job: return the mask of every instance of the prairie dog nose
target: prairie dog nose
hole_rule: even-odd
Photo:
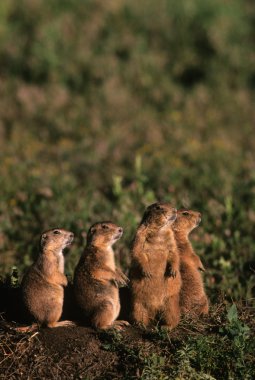
[[[118,230],[119,233],[123,233],[123,228],[121,227],[119,227]]]

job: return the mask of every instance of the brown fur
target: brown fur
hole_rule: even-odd
[[[201,220],[201,213],[189,210],[179,210],[177,214],[177,218],[172,227],[174,231],[175,236],[180,255],[181,262],[180,266],[182,281],[182,286],[180,296],[180,300],[181,312],[184,314],[190,314],[194,316],[202,314],[208,314],[209,306],[208,300],[204,289],[202,276],[201,275],[200,270],[204,270],[203,264],[202,264],[200,259],[195,253],[189,240],[189,233],[196,227],[197,227]]]
[[[89,320],[93,327],[101,329],[106,329],[122,323],[118,321],[114,322],[119,315],[120,309],[119,293],[118,284],[125,285],[128,279],[119,269],[115,267],[114,253],[111,246],[122,236],[122,228],[110,222],[101,222],[93,225],[88,232],[87,244],[74,273],[74,292],[76,301],[82,312],[83,316]]]
[[[176,218],[176,210],[168,203],[158,202],[148,207],[138,228],[134,239],[131,253],[132,257],[130,273],[131,289],[131,301],[132,307],[131,316],[132,320],[145,326],[152,324],[155,320],[157,316],[161,315],[163,321],[168,327],[173,328],[178,324],[180,316],[179,303],[179,293],[181,284],[181,280],[179,270],[179,256],[175,241],[173,232],[169,227]]]
[[[46,232],[41,235],[41,243],[40,241],[41,251],[37,259],[24,276],[22,283],[22,293],[25,306],[28,311],[38,323],[50,327],[55,327],[71,323],[67,321],[59,322],[62,312],[64,296],[64,291],[63,287],[67,285],[67,279],[64,273],[64,259],[62,251],[66,247],[71,244],[73,237],[73,233],[62,229],[54,229]]]

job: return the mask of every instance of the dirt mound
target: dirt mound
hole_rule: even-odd
[[[104,376],[104,374],[111,366],[116,365],[117,359],[118,359],[116,354],[105,350],[104,349],[95,331],[85,327],[78,327],[70,328],[62,327],[55,329],[45,329],[40,332],[38,339],[43,346],[44,346],[48,356],[52,357],[59,368],[61,368],[62,378],[66,375],[67,378],[84,378],[85,376],[90,379],[93,375],[93,378]]]
[[[130,366],[129,371],[134,373],[137,369],[135,368],[139,359],[136,356],[139,349],[149,349],[151,342],[143,336],[143,332],[133,327],[128,327],[120,333],[112,330],[107,332],[98,332],[87,327],[61,327],[53,329],[46,328],[32,333],[20,333],[15,330],[15,325],[3,320],[0,325],[0,333],[1,337],[0,350],[0,361],[1,365],[0,378],[3,379],[38,379],[48,379],[52,378],[57,379],[120,379],[125,377],[126,368],[125,361],[130,360],[130,355],[135,357],[133,362],[134,368]]]
[[[2,285],[0,295],[0,314],[2,311],[2,320],[0,324],[0,361],[1,365],[0,378],[13,379],[17,378],[64,379],[122,379],[126,372],[125,363],[131,358],[134,364],[134,368],[128,364],[130,373],[135,373],[138,353],[140,349],[144,350],[148,345],[143,331],[130,326],[119,332],[112,330],[105,332],[98,332],[88,327],[83,326],[69,327],[60,327],[55,329],[43,328],[35,332],[23,333],[16,331],[17,323],[23,325],[31,322],[25,312],[21,299],[21,289]],[[70,284],[65,291],[65,301],[62,319],[78,320],[79,314],[73,302],[72,288]],[[126,308],[123,306],[121,318]],[[124,290],[124,299],[128,296]]]
[[[255,343],[255,308],[245,303],[230,306],[223,300],[217,304],[211,306],[209,316],[198,320],[183,318],[177,328],[170,332],[157,326],[151,330],[140,329],[134,326],[125,327],[122,331],[110,330],[101,332],[85,326],[65,327],[59,327],[54,329],[44,328],[27,333],[18,332],[16,328],[18,323],[22,324],[24,318],[19,288],[11,288],[3,285],[0,289],[0,379],[24,379],[29,380],[40,379],[75,379],[94,380],[141,379],[146,380],[179,378],[193,380],[208,378],[253,378],[255,371],[255,361],[254,357]],[[65,304],[62,319],[78,320],[72,300],[72,294],[70,286],[66,291]],[[127,302],[128,296],[125,290],[123,297]],[[125,314],[124,306],[121,313]]]

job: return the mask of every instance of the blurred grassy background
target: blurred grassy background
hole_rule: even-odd
[[[71,274],[84,242],[81,234],[95,221],[110,219],[124,227],[125,234],[121,242],[116,245],[117,259],[126,268],[129,263],[129,243],[145,206],[157,199],[169,200],[178,207],[189,207],[203,212],[203,224],[193,235],[194,244],[207,269],[205,278],[211,300],[221,292],[234,299],[254,297],[255,275],[255,226],[255,139],[254,132],[255,110],[255,3],[251,0],[195,0],[191,1],[153,0],[88,0],[84,1],[66,0],[7,0],[0,3],[0,182],[0,268],[3,275],[15,264],[23,271],[37,253],[38,237],[43,230],[57,226],[70,229],[76,234],[76,241],[67,257],[67,273]]]

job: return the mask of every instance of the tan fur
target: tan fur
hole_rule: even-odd
[[[180,296],[180,300],[181,312],[184,314],[189,314],[194,316],[202,314],[208,314],[209,306],[208,300],[204,288],[203,281],[200,270],[204,270],[203,264],[202,264],[200,259],[195,253],[189,240],[189,233],[196,227],[197,227],[201,220],[201,213],[189,210],[179,210],[177,214],[177,218],[172,227],[173,228],[178,248],[180,253],[181,263],[180,267],[182,280],[182,286]]]
[[[50,327],[56,327],[60,325],[71,324],[67,321],[58,322],[61,316],[62,312],[64,296],[64,291],[63,287],[67,285],[67,279],[64,273],[64,259],[62,251],[66,247],[71,244],[73,237],[73,233],[62,229],[54,229],[46,232],[41,235],[41,250],[36,261],[29,269],[22,281],[22,291],[24,303],[28,311],[38,323]]]
[[[152,324],[155,321],[156,317],[160,315],[166,325],[171,328],[175,327],[178,324],[180,316],[179,303],[179,293],[181,285],[181,280],[179,270],[179,256],[175,241],[173,232],[169,227],[176,218],[176,210],[169,203],[157,202],[146,209],[142,220],[136,232],[131,252],[132,257],[130,273],[131,295],[131,316],[132,320],[145,326]]]
[[[119,291],[118,284],[126,285],[128,279],[120,269],[116,268],[112,246],[122,235],[122,228],[110,222],[101,222],[93,225],[88,232],[87,244],[74,273],[74,292],[76,301],[85,318],[88,318],[93,327],[101,329],[105,329],[122,324],[115,321],[119,314],[120,310]]]

